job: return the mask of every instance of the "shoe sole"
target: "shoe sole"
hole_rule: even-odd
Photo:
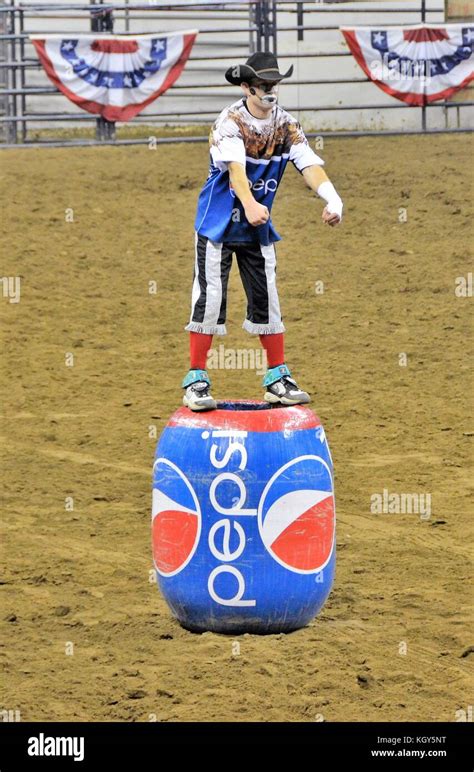
[[[205,405],[199,405],[195,403],[191,403],[183,396],[183,405],[187,407],[194,412],[199,412],[211,410],[216,409],[217,405],[215,401],[209,404]]]
[[[301,404],[307,404],[311,401],[310,397],[306,398],[302,398],[298,400],[291,400],[286,397],[279,397],[269,392],[265,392],[264,399],[268,402],[274,404],[278,403],[282,404],[286,406],[291,406]]]

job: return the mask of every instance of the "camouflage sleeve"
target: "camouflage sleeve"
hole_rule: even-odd
[[[225,117],[217,119],[211,131],[209,139],[211,156],[215,165],[222,171],[226,170],[229,162],[234,161],[241,163],[245,166],[246,160],[246,155],[244,142],[241,129],[237,121],[226,115]]]
[[[288,130],[289,160],[293,162],[298,171],[302,172],[304,168],[313,165],[318,165],[323,166],[325,162],[310,147],[301,125],[297,120],[288,124]]]

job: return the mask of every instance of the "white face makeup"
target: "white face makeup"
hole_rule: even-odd
[[[263,105],[272,105],[276,103],[278,99],[278,89],[279,85],[278,82],[263,82],[253,86],[257,96]]]

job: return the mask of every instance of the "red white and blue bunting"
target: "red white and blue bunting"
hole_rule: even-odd
[[[387,93],[411,105],[422,105],[447,98],[467,85],[474,77],[474,57],[473,53],[474,27],[467,24],[451,24],[447,25],[421,25],[406,27],[370,28],[366,27],[340,28],[353,55],[364,72],[376,85]]]
[[[86,111],[103,116],[106,120],[128,122],[168,89],[179,77],[191,52],[198,30],[180,31],[181,32],[147,34],[130,36],[126,35],[82,34],[66,37],[56,34],[30,36],[48,77],[67,98]]]

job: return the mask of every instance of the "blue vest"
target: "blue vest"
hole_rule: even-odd
[[[210,146],[215,145],[214,132],[221,137],[229,136],[222,127],[222,120],[233,127],[239,125],[245,147],[246,175],[251,185],[252,193],[256,201],[266,206],[270,212],[277,189],[289,159],[292,138],[289,124],[296,125],[296,119],[277,105],[270,121],[264,124],[249,113],[244,98],[224,109],[216,121],[210,134]],[[227,163],[223,164],[224,168],[218,168],[210,151],[210,165],[208,177],[199,195],[195,225],[196,231],[216,242],[254,241],[264,245],[281,240],[270,219],[264,224],[256,227],[250,225],[245,216],[243,207],[231,188]],[[306,146],[307,142],[298,124],[299,130]]]

